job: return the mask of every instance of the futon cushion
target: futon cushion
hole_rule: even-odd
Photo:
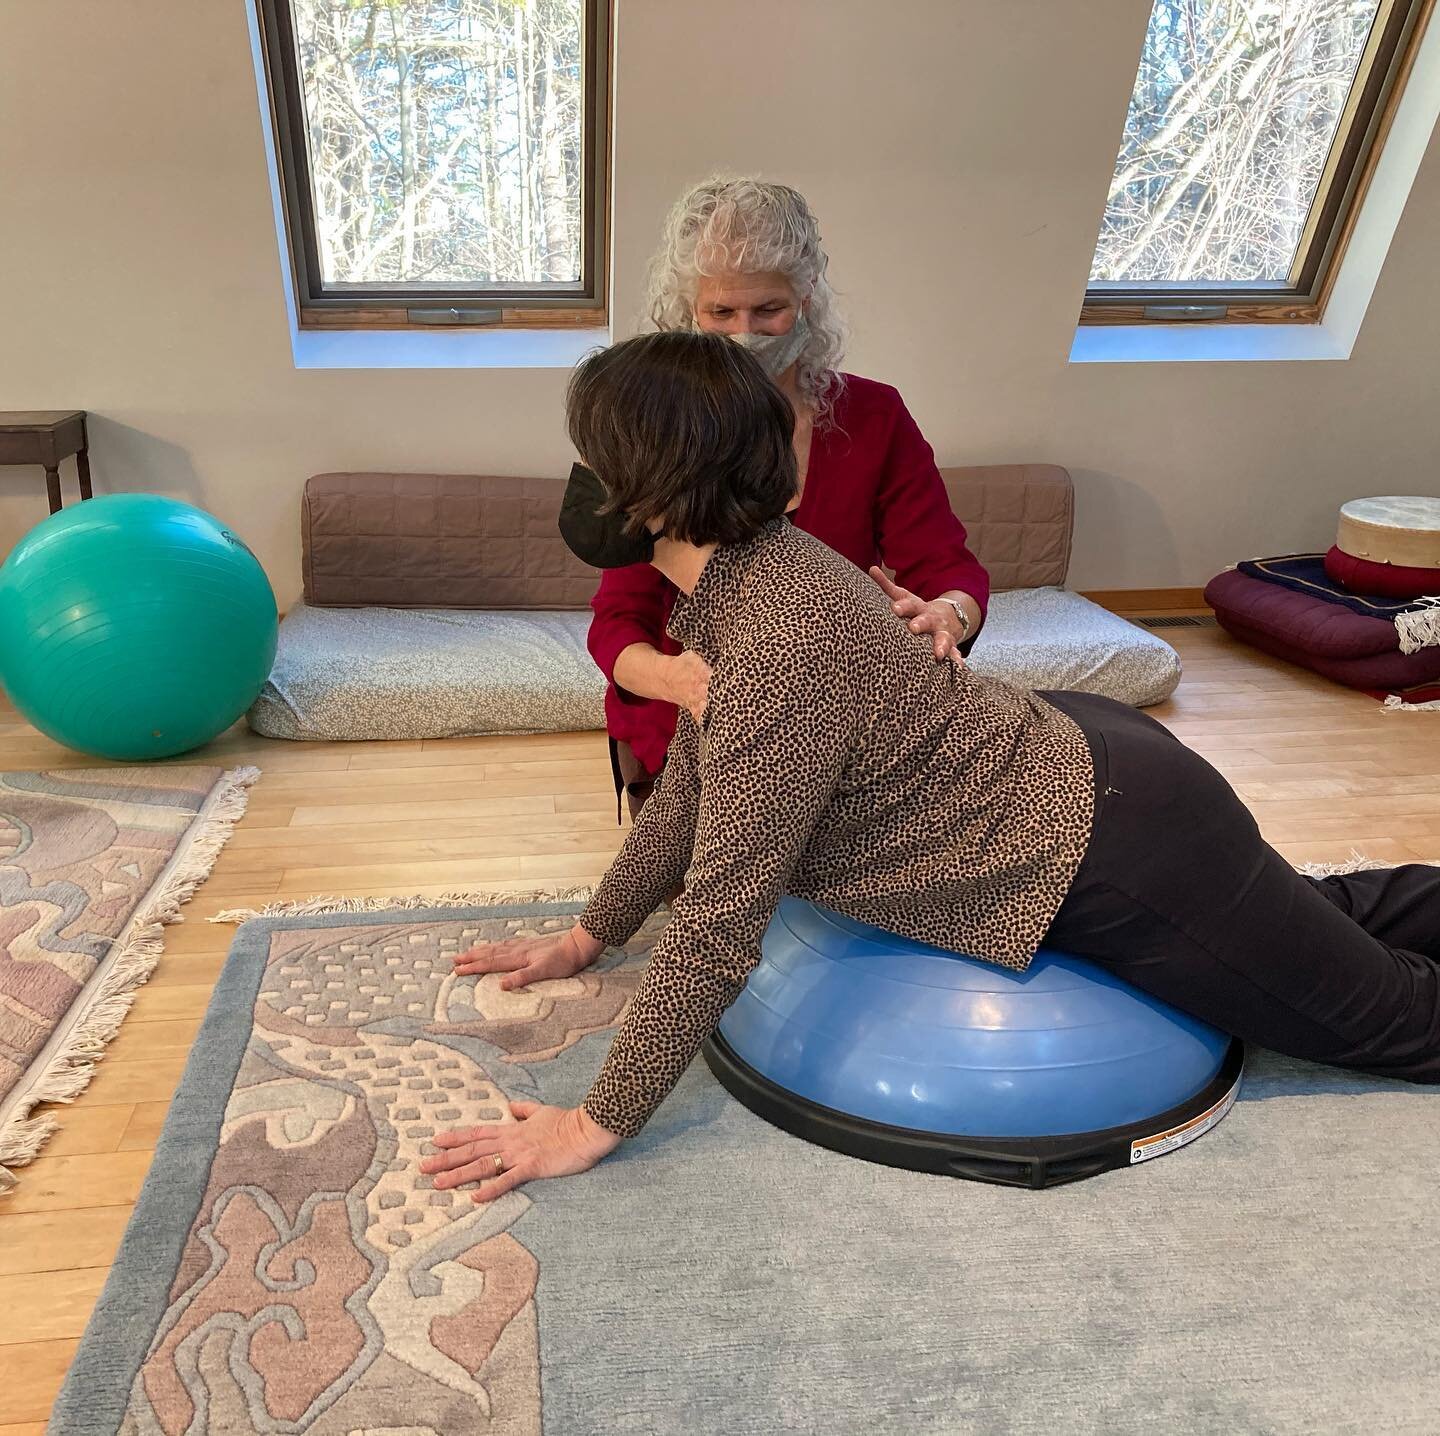
[[[309,605],[542,610],[588,609],[598,575],[571,554],[558,533],[557,518],[566,482],[558,478],[378,473],[332,473],[313,476],[305,485],[301,521],[304,598]]]
[[[317,474],[306,482],[300,515],[305,602],[313,606],[525,609],[550,611],[587,608],[599,577],[571,554],[558,534],[558,515],[566,484],[563,478],[344,472]],[[971,550],[988,569],[994,590],[1064,584],[1070,554],[1074,499],[1070,474],[1055,465],[1012,465],[946,469],[941,472],[954,512],[966,526]]]
[[[584,645],[590,612],[535,612],[370,608],[314,608],[298,602],[281,623],[276,661],[270,679],[248,715],[251,728],[267,737],[308,740],[422,739],[474,734],[589,730],[603,727],[604,681]]]
[[[1328,577],[1353,594],[1376,596],[1396,601],[1411,600],[1430,595],[1440,595],[1440,569],[1407,567],[1381,563],[1348,554],[1333,545],[1325,555],[1324,566]]]
[[[967,662],[975,672],[1004,679],[1018,686],[1039,689],[1065,689],[1100,694],[1138,707],[1160,703],[1174,692],[1183,671],[1178,653],[1157,635],[1133,624],[1069,590],[1047,587],[993,594],[988,617]]]
[[[968,547],[988,570],[992,592],[1064,585],[1067,576],[1073,531],[1074,487],[1067,471],[1056,465],[1030,464],[949,468],[940,470],[952,510],[966,528]]]
[[[372,608],[315,608],[301,603],[281,623],[278,655],[270,680],[249,714],[250,727],[267,737],[320,740],[423,739],[471,734],[602,729],[604,682],[584,646],[589,612],[517,612]],[[1041,589],[998,594],[969,662],[976,671],[1034,688],[1074,688],[1137,705],[1157,703],[1172,693],[1180,677],[1179,658],[1165,642],[1067,590]]]

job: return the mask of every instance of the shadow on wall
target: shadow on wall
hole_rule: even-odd
[[[92,413],[86,416],[94,495],[131,492],[155,493],[207,508],[205,488],[186,450],[152,434]],[[0,562],[28,532],[48,516],[43,470],[24,468],[0,468]],[[60,467],[63,502],[67,509],[80,501],[74,458],[67,458]]]
[[[1075,488],[1075,531],[1069,586],[1077,590],[1135,588],[1171,585],[1180,566],[1174,534],[1154,493],[1132,480],[1108,472],[1070,468]]]
[[[149,432],[126,425],[100,415],[91,414],[87,421],[95,494],[138,492],[155,493],[207,509],[205,487],[195,469],[188,451]]]

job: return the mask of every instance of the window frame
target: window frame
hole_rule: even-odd
[[[1437,0],[1380,0],[1376,21],[1351,90],[1291,268],[1291,283],[1280,287],[1203,285],[1087,288],[1080,316],[1081,325],[1194,324],[1320,324],[1350,239]]]
[[[434,286],[406,291],[391,286],[374,294],[326,293],[322,279],[315,225],[302,80],[299,74],[290,0],[254,0],[285,229],[284,239],[298,328],[306,330],[597,329],[608,325],[612,119],[611,88],[614,0],[581,0],[584,30],[582,69],[582,275],[574,289],[464,286],[442,291]]]

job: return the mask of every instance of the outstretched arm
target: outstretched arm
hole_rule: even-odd
[[[689,879],[598,1078],[581,1108],[512,1103],[509,1121],[443,1133],[435,1141],[441,1152],[421,1163],[440,1188],[481,1180],[473,1200],[491,1201],[525,1182],[585,1171],[640,1128],[674,1085],[759,960],[764,930],[843,773],[855,720],[853,699],[818,645],[787,652],[785,665],[759,661],[734,673],[723,712],[717,709],[707,722],[703,759],[693,721],[688,718],[684,750],[697,782],[672,789],[669,808],[657,811],[652,834],[677,840],[661,852],[647,882],[646,826],[638,825],[581,922],[598,938],[623,943],[639,927],[652,896],[679,871],[687,793],[694,804]],[[673,777],[669,763],[660,789]]]
[[[628,942],[671,892],[681,885],[692,862],[699,803],[699,728],[690,712],[682,710],[667,759],[650,798],[641,809],[626,840],[579,920],[579,927],[602,944],[619,947]]]
[[[784,665],[762,664],[727,675],[726,701],[707,727],[693,859],[685,891],[675,904],[674,918],[656,944],[647,973],[583,1108],[601,1127],[622,1136],[635,1135],[673,1086],[760,959],[762,934],[841,777],[855,719],[843,676],[832,671],[819,644],[790,651]]]

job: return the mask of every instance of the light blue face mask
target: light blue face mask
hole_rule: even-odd
[[[772,335],[749,333],[739,333],[726,336],[754,355],[772,378],[777,378],[792,366],[799,357],[810,337],[810,328],[803,309],[799,309],[791,330],[784,334]]]

